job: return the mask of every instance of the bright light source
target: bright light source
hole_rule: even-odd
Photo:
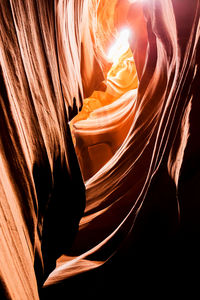
[[[129,41],[130,31],[127,27],[126,29],[124,29],[119,33],[119,37],[118,38],[114,44],[110,49],[108,53],[108,58],[115,64],[117,63],[121,55],[125,53],[128,50],[129,46]]]

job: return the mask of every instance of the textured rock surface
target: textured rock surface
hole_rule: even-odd
[[[113,1],[106,14],[108,1],[101,1],[97,11],[99,19],[98,27],[94,26],[91,7],[95,8],[96,1],[77,1],[1,0],[0,5],[0,64],[1,68],[0,113],[0,173],[0,276],[2,299],[38,299],[37,280],[40,287],[45,277],[52,271],[58,257],[57,266],[45,283],[45,288],[41,296],[46,299],[54,298],[63,299],[71,289],[74,293],[90,291],[104,295],[103,283],[117,294],[120,289],[130,291],[146,278],[146,283],[152,277],[153,268],[160,281],[164,273],[170,270],[172,274],[165,287],[174,275],[175,283],[180,274],[187,279],[186,266],[193,267],[188,274],[194,272],[198,265],[198,237],[200,232],[199,201],[199,156],[200,150],[199,129],[199,80],[200,76],[199,35],[200,2],[183,0],[148,0],[140,2],[127,1],[122,11],[122,1]],[[134,103],[128,111],[131,122],[127,137],[111,159],[91,178],[83,184],[68,124],[81,107],[83,97],[88,98],[95,89],[104,89],[101,83],[107,73],[109,65],[104,56],[104,52],[114,37],[115,30],[120,28],[121,24],[128,24],[136,35],[130,42],[139,78],[137,97],[133,97]],[[86,206],[84,215],[86,189]]]

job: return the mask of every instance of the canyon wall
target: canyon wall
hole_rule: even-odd
[[[174,235],[180,228],[186,242],[195,248],[200,227],[199,220],[199,153],[200,147],[199,136],[199,81],[200,75],[199,34],[200,1],[159,0],[128,3],[120,17],[121,1],[115,1],[109,16],[115,19],[108,22],[102,35],[98,34],[99,29],[92,25],[91,7],[96,8],[97,1],[69,0],[65,1],[57,0],[40,1],[2,0],[0,4],[0,64],[1,68],[0,115],[0,173],[0,205],[0,286],[2,299],[39,299],[37,284],[40,288],[48,275],[55,268],[45,283],[46,287],[86,271],[94,269],[118,257],[126,265],[134,258],[128,248],[132,249],[135,229],[153,207],[163,212],[162,217],[167,223],[167,234]],[[114,37],[113,25],[119,28],[124,22],[130,26],[135,34],[135,38],[130,43],[137,69],[139,81],[137,93],[133,95],[134,105],[130,106],[129,115],[132,119],[126,138],[111,159],[92,177],[83,183],[68,123],[81,109],[82,99],[90,96],[95,89],[104,90],[102,83],[108,70],[109,63],[104,56],[108,41],[101,41],[102,36]],[[142,23],[137,18],[134,12],[145,14]],[[161,225],[155,217],[155,229]],[[106,2],[102,0],[102,8]],[[159,234],[164,234],[161,229]]]
[[[132,4],[127,12],[127,21],[132,30],[136,29],[135,37],[130,42],[138,72],[139,84],[136,99],[132,95],[133,103],[128,114],[133,117],[130,129],[123,143],[113,156],[93,177],[86,181],[86,207],[84,216],[81,220],[79,230],[74,243],[67,256],[63,256],[58,262],[58,266],[49,277],[45,285],[48,286],[80,273],[108,264],[114,260],[117,266],[121,260],[123,277],[126,272],[125,266],[132,265],[134,269],[136,263],[134,254],[135,241],[141,233],[146,242],[142,241],[140,258],[146,261],[145,256],[152,260],[151,255],[158,245],[175,239],[180,248],[174,248],[174,252],[179,251],[185,253],[181,247],[194,249],[197,245],[196,233],[199,229],[199,220],[198,216],[199,206],[197,186],[199,181],[199,167],[193,165],[199,153],[199,142],[195,137],[199,127],[197,117],[199,110],[199,93],[197,87],[199,83],[199,29],[200,5],[199,1],[193,1],[189,8],[187,1],[159,1],[155,0]],[[137,19],[136,16],[141,15],[143,9],[146,26],[141,18]],[[155,252],[158,256],[154,255],[154,259],[159,259],[160,253]],[[167,251],[163,246],[160,251]],[[118,274],[120,268],[116,267]]]

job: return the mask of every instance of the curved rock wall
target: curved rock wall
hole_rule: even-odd
[[[199,147],[196,142],[196,151],[190,135],[195,121],[191,120],[192,107],[197,105],[198,99],[197,85],[199,81],[199,58],[198,54],[199,40],[199,1],[194,1],[189,8],[186,0],[181,3],[174,1],[156,1],[145,1],[140,4],[131,6],[128,12],[129,23],[134,27],[134,22],[130,23],[131,15],[137,10],[143,9],[147,28],[147,38],[146,54],[139,51],[144,44],[146,33],[141,25],[141,35],[143,39],[139,39],[139,26],[138,29],[138,39],[132,44],[135,61],[140,67],[140,83],[136,100],[131,128],[125,140],[120,148],[104,167],[86,182],[86,205],[85,214],[80,223],[79,231],[69,255],[72,256],[77,255],[76,259],[62,258],[62,263],[50,276],[46,284],[50,284],[84,271],[101,265],[111,258],[115,252],[122,252],[131,239],[134,232],[134,225],[141,209],[146,206],[146,201],[159,201],[156,205],[162,210],[170,211],[168,217],[172,234],[176,233],[181,217],[181,226],[185,227],[191,216],[186,212],[185,207],[187,201],[184,192],[183,182],[187,176],[182,169],[184,165],[188,166],[188,155],[192,157]],[[199,222],[196,214],[195,214],[195,224]],[[191,167],[189,177],[194,175]],[[153,195],[147,192],[154,189]],[[199,207],[196,199],[195,206]],[[195,225],[192,230],[197,230]],[[195,193],[194,199],[198,198]]]
[[[83,94],[81,74],[81,38],[83,29],[81,21],[87,11],[87,2],[81,1],[14,1],[0,1],[0,45],[1,53],[0,57],[1,75],[0,110],[1,136],[0,140],[1,154],[0,166],[1,177],[0,181],[1,191],[1,222],[0,249],[1,291],[5,294],[2,299],[37,299],[38,295],[36,283],[36,276],[40,287],[46,275],[54,268],[56,258],[63,254],[70,245],[76,231],[85,206],[85,190],[74,150],[68,123],[69,119],[76,114],[81,105]]]
[[[137,218],[145,205],[153,199],[158,199],[161,206],[165,208],[170,198],[174,210],[173,215],[175,220],[171,230],[175,232],[178,222],[189,237],[199,231],[198,177],[199,167],[199,113],[199,27],[200,5],[199,0],[190,1],[164,0],[143,1],[139,3],[128,1],[121,17],[116,18],[120,13],[121,1],[116,2],[116,10],[110,13],[116,26],[126,21],[135,31],[135,39],[131,43],[140,83],[135,103],[130,111],[132,122],[126,138],[120,148],[103,168],[87,181],[84,187],[74,149],[68,123],[81,107],[83,97],[89,97],[96,88],[103,89],[101,85],[109,65],[104,56],[108,41],[98,43],[97,33],[91,16],[90,5],[98,5],[97,1],[70,0],[66,1],[12,0],[1,0],[0,5],[0,64],[1,68],[0,117],[1,128],[0,143],[1,150],[0,165],[1,208],[0,213],[0,262],[1,290],[3,299],[38,299],[37,282],[41,285],[44,279],[55,266],[55,261],[60,255],[65,254],[60,260],[57,267],[47,280],[46,286],[99,266],[111,259],[116,251],[123,253],[132,238]],[[135,19],[134,12],[144,12],[145,19]],[[86,208],[78,230],[78,225],[85,206],[85,186],[86,188]],[[191,189],[196,192],[190,201]],[[113,21],[106,24],[112,28]],[[154,195],[150,193],[154,186]],[[109,1],[102,1],[102,6]],[[76,239],[71,247],[76,232]]]

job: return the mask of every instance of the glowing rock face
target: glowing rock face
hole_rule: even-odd
[[[137,72],[132,52],[129,47],[128,50],[118,58],[118,62],[112,66],[107,76],[107,93],[111,95],[116,99],[127,92],[138,87],[138,83]]]
[[[117,41],[108,54],[114,57],[114,63],[107,75],[107,87],[105,92],[95,91],[90,98],[83,100],[83,107],[80,113],[72,120],[71,125],[72,134],[77,155],[83,176],[85,180],[91,177],[111,158],[123,142],[130,128],[131,122],[131,116],[127,117],[134,104],[136,94],[135,90],[131,95],[130,91],[137,89],[138,83],[136,69],[131,50],[130,50],[128,41],[129,33],[127,30],[121,32]],[[126,111],[122,112],[124,107],[126,107]]]
[[[180,175],[181,165],[186,171],[188,167],[187,159],[191,159],[191,149],[200,149],[195,140],[195,127],[200,127],[194,119],[188,117],[197,114],[191,107],[191,102],[199,109],[199,97],[197,91],[197,87],[199,83],[199,57],[196,53],[196,47],[199,42],[199,1],[194,1],[189,18],[188,11],[188,2],[184,0],[185,10],[181,10],[180,3],[173,1],[151,0],[143,2],[146,18],[148,25],[147,47],[146,58],[143,54],[142,47],[146,45],[145,38],[147,33],[144,22],[140,19],[130,18],[137,8],[141,17],[141,7],[131,7],[129,13],[129,21],[136,30],[136,43],[131,45],[134,55],[135,61],[140,69],[140,83],[137,96],[133,107],[132,124],[124,142],[108,163],[86,182],[87,202],[84,216],[81,220],[79,232],[69,255],[76,255],[76,258],[70,260],[64,257],[60,260],[61,264],[50,276],[46,284],[50,284],[84,271],[98,267],[100,263],[104,264],[107,259],[112,259],[116,244],[120,247],[122,264],[128,267],[130,263],[133,271],[138,257],[131,256],[132,247],[130,251],[129,256],[126,260],[127,244],[130,245],[134,236],[134,225],[141,208],[145,205],[146,201],[150,201],[146,206],[146,210],[151,207],[152,201],[156,200],[155,207],[159,204],[164,212],[163,215],[165,222],[167,213],[167,224],[175,233],[179,222],[180,204],[186,207],[188,202],[184,195],[184,181],[186,177]],[[147,247],[143,249],[141,260],[147,255],[151,239]],[[190,129],[193,134],[193,143],[188,138]],[[189,217],[186,210],[183,215],[186,223]],[[163,226],[161,221],[157,227],[153,227],[152,231]],[[153,190],[148,196],[148,189],[153,186]],[[88,124],[88,120],[84,124],[86,133]],[[195,220],[199,225],[199,218],[195,215]],[[142,40],[138,37],[141,28]],[[177,195],[181,197],[177,204]],[[183,20],[186,27],[182,28]],[[140,28],[141,20],[144,24]],[[189,122],[194,122],[192,127]],[[190,88],[193,81],[193,88]],[[123,273],[120,278],[126,275]]]
[[[0,292],[3,299],[39,299],[37,284],[41,287],[44,279],[56,265],[58,257],[57,266],[46,281],[45,286],[64,281],[68,278],[104,265],[107,261],[116,261],[119,286],[114,281],[113,288],[121,288],[121,280],[134,272],[137,261],[141,262],[146,258],[159,263],[169,255],[168,251],[163,252],[162,260],[158,260],[156,256],[160,250],[160,237],[174,237],[179,229],[185,241],[175,254],[184,253],[181,263],[188,257],[189,265],[194,255],[195,242],[200,233],[199,198],[199,134],[200,130],[199,83],[200,74],[199,37],[200,4],[198,0],[189,1],[161,0],[142,1],[131,3],[125,0],[90,0],[45,1],[1,0],[0,5],[0,76],[1,80],[0,101],[0,272]],[[96,92],[92,95],[97,102],[84,119],[74,123],[76,133],[86,134],[94,147],[88,152],[100,153],[104,161],[109,160],[98,172],[83,184],[69,129],[68,122],[80,109],[83,97],[89,97],[109,72],[107,87],[113,99],[107,98],[108,93]],[[134,63],[130,57],[122,61],[122,68],[111,69],[103,54],[112,45],[116,25],[118,30],[124,21],[135,34],[130,46],[133,53]],[[134,231],[143,223],[146,231],[150,212],[153,211],[153,225],[149,233],[146,246],[141,248],[143,254],[133,255],[137,242]],[[103,133],[104,145],[97,151],[95,139]],[[128,75],[130,80],[126,85],[133,87],[128,93],[124,87]],[[135,75],[135,64],[139,80],[138,91],[134,87],[138,85]],[[116,141],[108,150],[106,142]],[[185,248],[186,244],[192,249],[189,256]],[[152,240],[152,235],[156,230],[159,234]],[[96,13],[100,22],[95,24]],[[57,293],[55,299],[63,298]],[[97,169],[102,166],[97,160]],[[151,245],[155,251],[149,253]],[[90,5],[97,8],[90,11]],[[122,273],[119,266],[125,266]],[[86,282],[90,289],[91,281]],[[99,102],[107,104],[100,107]],[[144,218],[141,223],[140,212]],[[71,282],[65,285],[67,290]]]
[[[117,99],[126,92],[132,89],[137,88],[138,83],[136,69],[131,50],[129,49],[118,59],[118,63],[113,65],[109,71],[107,75],[106,83],[107,87],[105,92],[98,91],[94,91],[92,95],[88,98],[83,100],[83,107],[81,111],[73,120],[70,124],[74,124],[78,121],[83,120],[89,118],[91,112],[100,107],[105,106],[112,103],[113,101]]]

